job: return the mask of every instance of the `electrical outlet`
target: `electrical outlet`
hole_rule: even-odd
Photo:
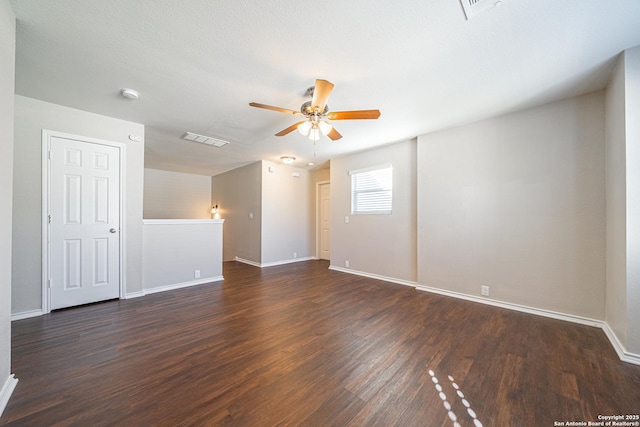
[[[195,270],[194,273],[194,278],[197,279],[201,277],[201,271],[199,270]]]
[[[345,266],[346,268],[350,268],[350,261],[346,260],[345,261]]]
[[[485,296],[489,296],[490,294],[489,286],[485,285],[481,285],[481,295]]]
[[[297,257],[297,252],[294,252],[293,254],[293,258],[296,259]]]

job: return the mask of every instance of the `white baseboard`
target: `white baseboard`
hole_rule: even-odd
[[[622,362],[640,365],[640,355],[628,352],[620,342],[615,334],[606,322],[589,318],[542,309],[511,303],[494,300],[441,289],[418,285],[417,290],[429,292],[498,307],[527,313],[589,326],[597,327],[602,329]]]
[[[398,279],[380,275],[350,269],[341,267],[333,266],[329,266],[329,269],[337,271],[356,275],[370,278],[384,281],[402,285],[411,287],[416,288],[417,284],[416,282],[409,281],[401,279]]]
[[[433,293],[474,302],[526,313],[570,322],[595,327],[602,329],[616,352],[621,361],[632,364],[640,365],[640,355],[626,351],[626,350],[608,324],[604,321],[563,313],[490,299],[426,286],[403,280],[391,278],[335,266],[330,266],[329,269],[346,273],[367,277],[414,287],[416,290]]]
[[[414,282],[359,271],[335,266],[329,266],[330,270],[342,272],[412,287],[420,291],[429,292],[464,300],[498,307],[589,326],[601,328],[609,340],[621,361],[632,364],[640,365],[640,355],[627,351],[611,328],[606,322],[589,318],[511,303],[420,285]],[[218,281],[224,280],[224,276],[220,276],[164,286],[126,294],[125,299],[136,298],[151,294]],[[260,268],[317,259],[313,257],[300,258],[272,263],[262,264],[237,257],[234,260]],[[18,380],[11,375],[0,393],[0,416],[8,398],[4,401],[6,393],[10,396]],[[11,314],[11,321],[40,316],[45,313],[39,309],[19,313]]]
[[[37,310],[24,311],[26,312],[12,313],[11,316],[11,321],[13,321],[36,317],[40,316],[44,314],[44,311],[40,309],[35,309]]]
[[[282,265],[299,262],[313,260],[317,258],[313,257],[298,258],[267,263],[260,263],[244,259],[236,256],[234,260],[243,263],[257,267],[262,268],[275,266]]]
[[[8,403],[11,396],[17,384],[18,380],[12,373],[7,379],[4,384],[0,392],[0,416],[1,416]]]
[[[296,258],[287,260],[283,260],[274,262],[260,264],[262,268],[267,267],[282,265],[306,261],[313,260],[313,257],[305,257],[303,258]]]
[[[192,286],[224,280],[224,276],[219,276],[217,277],[212,277],[186,282],[162,286],[154,288],[145,289],[141,291],[132,292],[125,295],[123,299],[130,299],[142,297],[149,294],[157,293]],[[11,321],[20,320],[40,316],[45,314],[43,310],[39,309],[23,312],[11,314]]]
[[[461,293],[457,292],[439,289],[421,285],[417,285],[416,289],[422,291],[443,295],[465,300],[508,309],[560,320],[567,321],[584,325],[602,328],[604,322],[599,320],[543,309],[512,303],[495,300]]]
[[[147,294],[143,291],[135,291],[137,292],[126,293],[126,296],[125,294],[124,299],[131,299],[145,296]]]
[[[238,257],[236,256],[234,259],[235,261],[246,264],[256,267],[261,268],[261,264],[257,262],[252,261]]]
[[[225,280],[223,276],[218,276],[216,277],[212,277],[200,279],[192,281],[173,284],[152,288],[148,288],[143,291],[145,295],[162,292],[184,288],[213,282]]]
[[[640,355],[628,352],[624,347],[619,340],[617,336],[607,323],[605,322],[603,326],[603,330],[609,340],[614,348],[619,358],[623,361],[631,364],[640,365]]]

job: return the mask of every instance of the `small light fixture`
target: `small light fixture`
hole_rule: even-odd
[[[332,125],[325,121],[320,121],[318,124],[319,128],[322,133],[322,134],[326,136],[332,129]]]
[[[286,164],[291,164],[297,159],[293,156],[289,156],[291,155],[287,156],[284,156],[280,157],[281,161]]]
[[[121,91],[121,95],[125,98],[133,100],[137,100],[140,96],[138,92],[132,89],[127,88],[123,88]]]
[[[309,133],[309,139],[315,142],[315,141],[319,140],[320,135],[320,131],[317,126],[312,127],[312,128]]]
[[[307,136],[309,135],[309,132],[312,126],[312,123],[309,121],[305,121],[299,125],[297,129],[302,135]]]
[[[213,217],[213,219],[219,219],[220,217],[219,209],[217,204],[213,206],[212,205],[211,213]]]

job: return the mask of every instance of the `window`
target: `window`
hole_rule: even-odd
[[[351,214],[392,214],[392,166],[387,166],[351,171]]]

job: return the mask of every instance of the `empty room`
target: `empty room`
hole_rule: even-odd
[[[639,1],[468,0],[311,2],[187,0],[0,0],[0,426],[640,426],[640,5]]]

